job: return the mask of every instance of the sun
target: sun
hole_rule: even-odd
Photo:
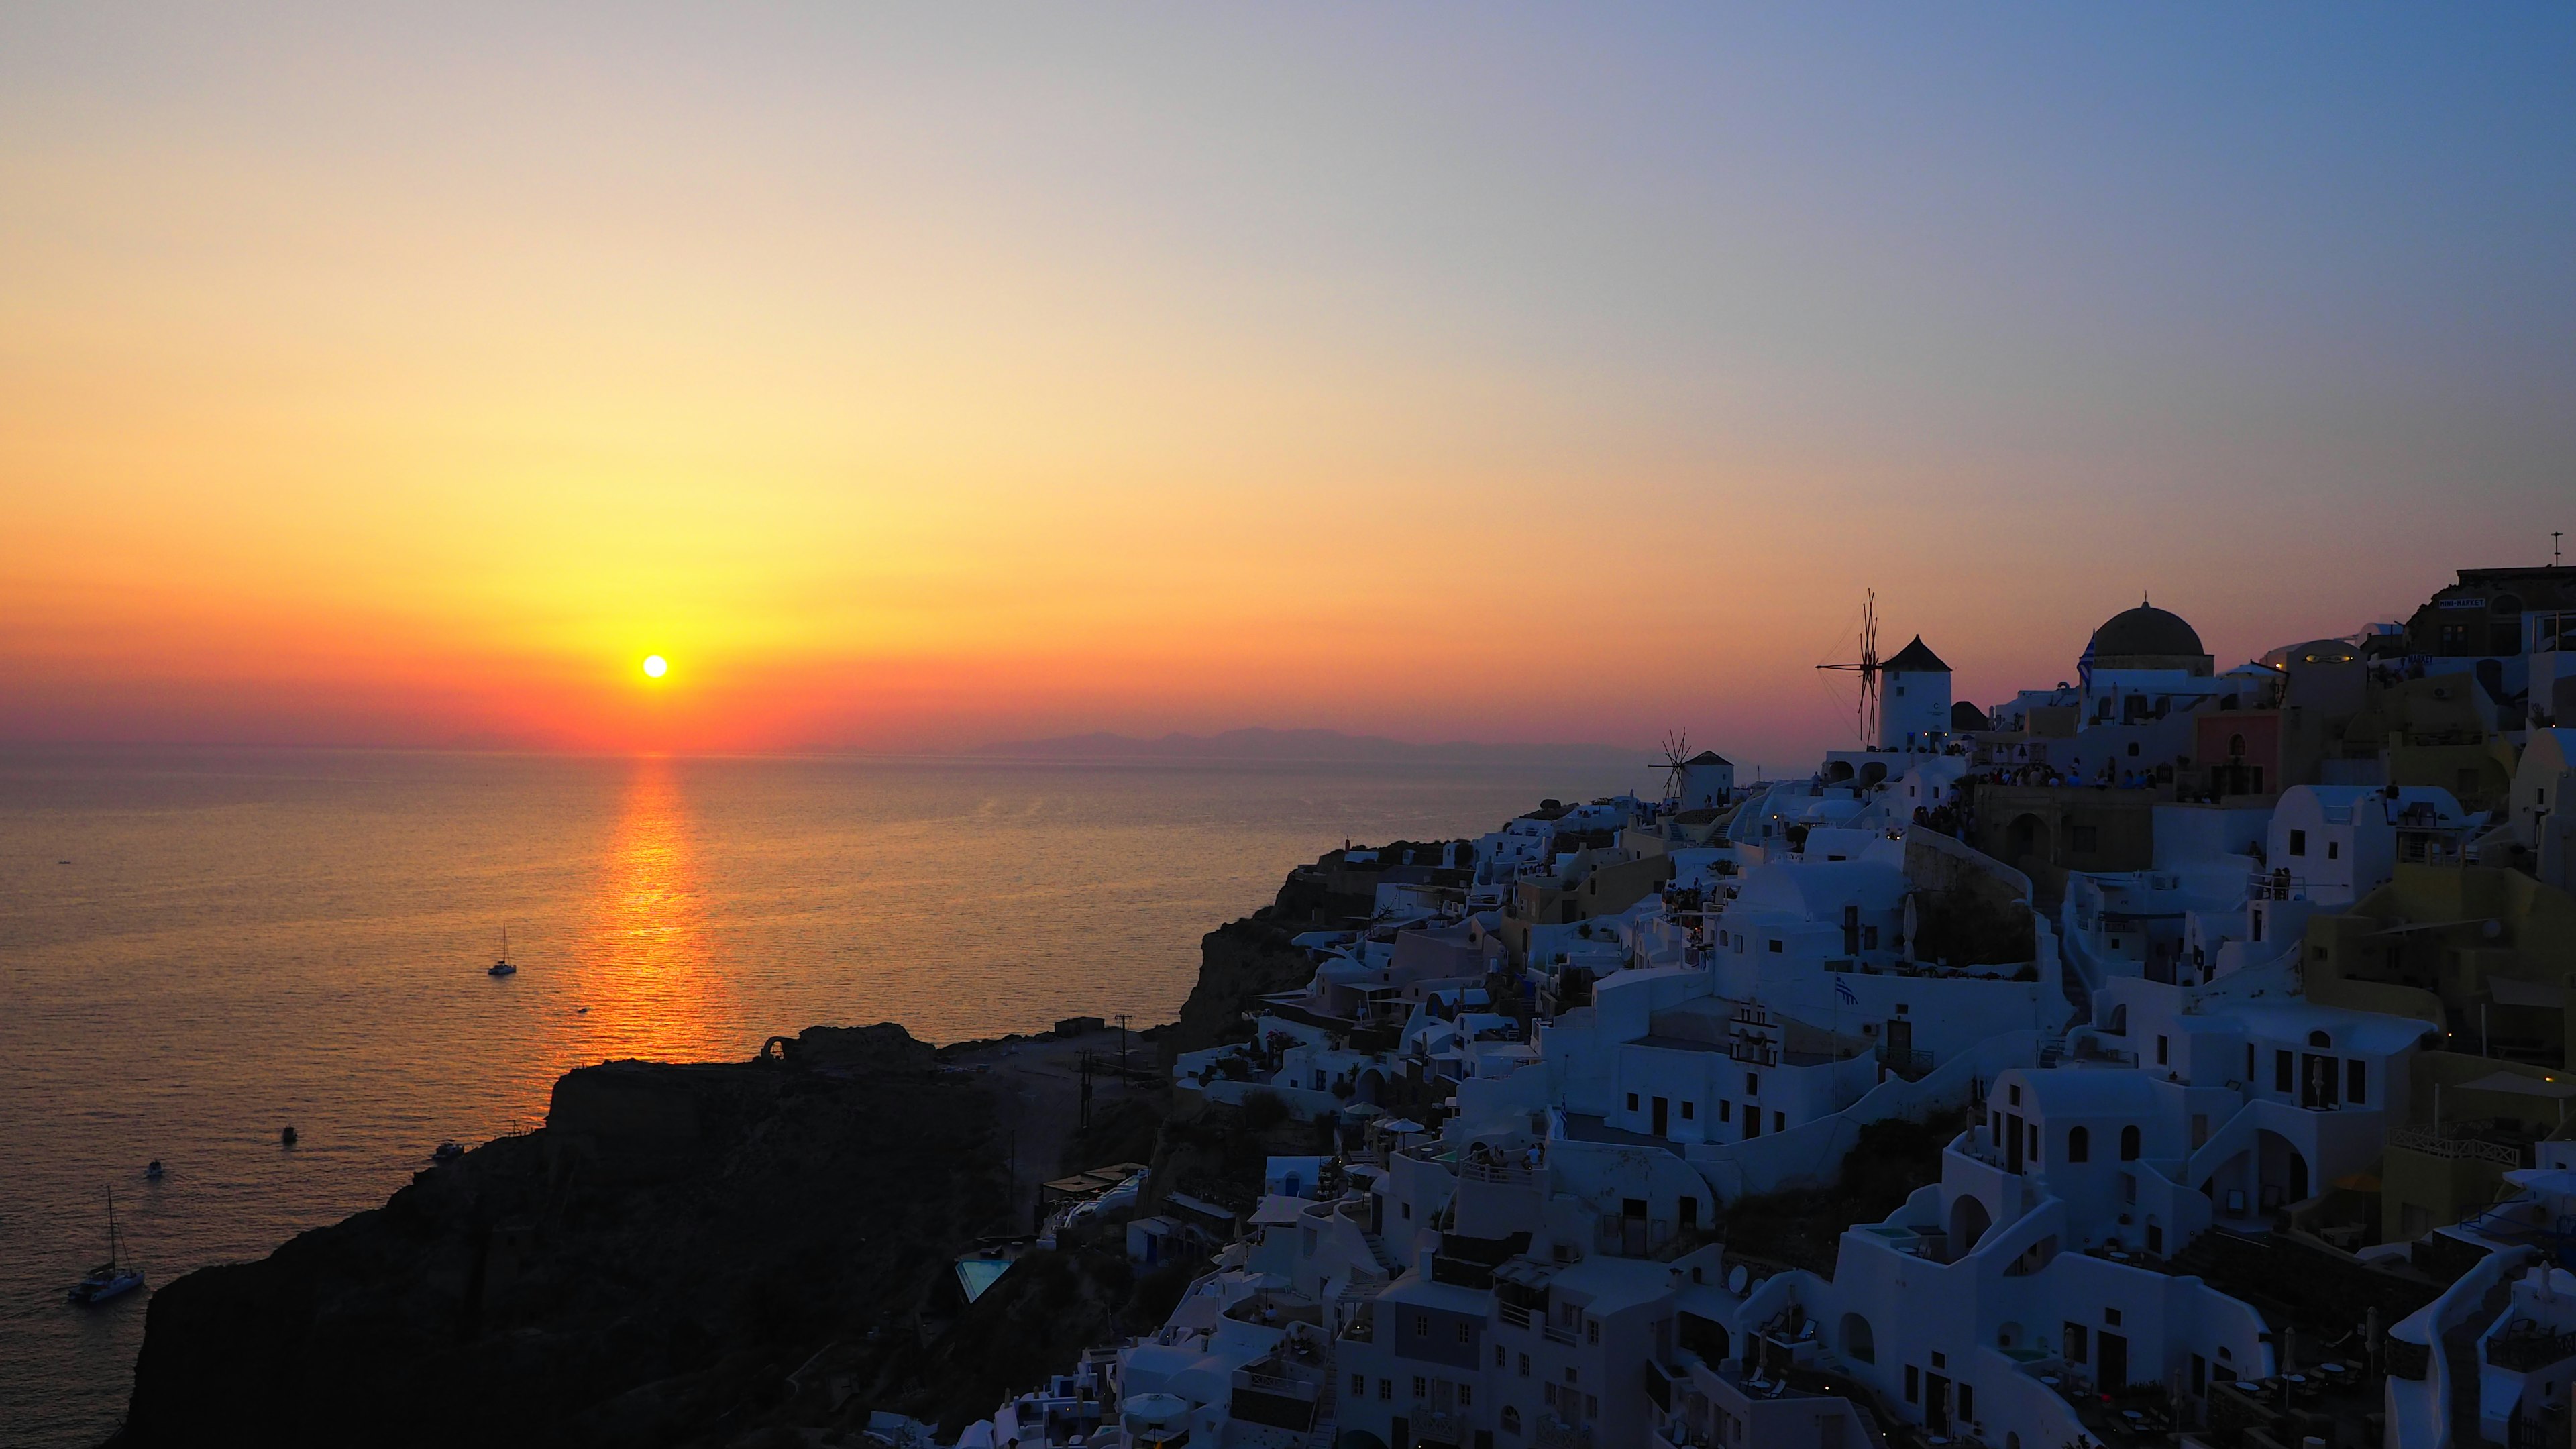
[[[664,677],[668,670],[668,664],[662,655],[654,654],[646,657],[642,663],[642,670],[647,677],[658,679]]]

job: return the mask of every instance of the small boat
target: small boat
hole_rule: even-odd
[[[464,1155],[465,1149],[452,1139],[441,1142],[431,1154],[434,1162],[444,1165],[458,1160]]]
[[[148,1181],[160,1181],[164,1175],[164,1168],[161,1160],[153,1159],[147,1165],[144,1175]]]
[[[298,1134],[296,1128],[290,1124],[283,1128],[281,1135],[281,1145],[287,1148],[292,1148],[296,1146],[298,1141]]]
[[[128,1261],[120,1231],[114,1216],[112,1189],[107,1193],[110,1256],[107,1261],[91,1268],[69,1291],[71,1301],[85,1306],[97,1304],[143,1286],[144,1277],[139,1267]]]
[[[505,922],[502,933],[502,949],[499,957],[488,970],[487,974],[493,977],[506,977],[516,974],[518,968],[509,959],[507,936],[507,928]]]

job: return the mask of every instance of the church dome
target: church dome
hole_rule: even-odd
[[[2207,652],[2193,627],[2173,613],[2143,604],[2114,616],[2094,632],[2091,651],[2095,658],[2149,656],[2199,656]]]

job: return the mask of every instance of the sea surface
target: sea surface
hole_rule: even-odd
[[[449,1137],[469,1144],[537,1124],[558,1074],[606,1058],[739,1059],[810,1024],[895,1021],[936,1042],[1043,1029],[1062,1016],[1130,1014],[1138,1026],[1170,1019],[1193,982],[1201,934],[1268,901],[1287,869],[1341,844],[1483,832],[1548,795],[1575,799],[1648,784],[1643,771],[1586,766],[1116,765],[825,758],[619,758],[347,751],[24,749],[0,753],[0,1446],[94,1445],[121,1421],[149,1295],[75,1309],[63,1289],[105,1251],[107,1196],[153,1286],[210,1263],[261,1257],[289,1236],[382,1203]],[[517,976],[489,977],[505,923]]]

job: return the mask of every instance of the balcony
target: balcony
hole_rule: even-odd
[[[2386,1142],[2390,1148],[2415,1152],[2449,1161],[2478,1161],[2509,1169],[2527,1166],[2528,1148],[2520,1142],[2498,1140],[2457,1130],[2445,1130],[2439,1133],[2413,1128],[2391,1128]]]
[[[1592,1449],[1593,1439],[1590,1427],[1569,1424],[1548,1414],[1541,1414],[1535,1417],[1533,1425],[1533,1439],[1540,1449]]]

